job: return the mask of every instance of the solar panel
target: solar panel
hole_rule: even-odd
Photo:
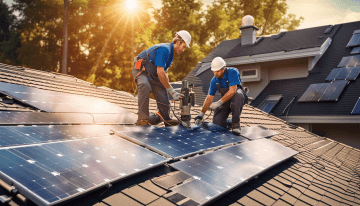
[[[359,30],[355,30],[353,34],[360,34],[360,28]]]
[[[167,157],[175,158],[179,158],[222,146],[246,140],[244,137],[234,135],[226,129],[217,125],[210,123],[203,126],[194,127],[191,129],[187,129],[181,126],[177,126],[160,128],[154,126],[146,127],[134,127],[129,131],[120,131],[114,130],[116,134],[131,141],[135,142],[141,145],[149,147],[149,148],[162,154]]]
[[[348,81],[344,80],[340,80],[338,81],[337,81],[330,83],[327,89],[320,99],[319,101],[337,101],[340,95],[343,91],[345,87],[348,83]]]
[[[353,34],[353,35],[350,40],[347,46],[347,47],[360,46],[360,34]]]
[[[195,180],[171,189],[189,198],[200,204],[208,203],[219,197],[223,194],[231,190],[263,172],[297,154],[297,152],[293,150],[268,139],[260,139],[258,140],[246,142],[209,153],[171,164],[172,167],[192,176]],[[194,191],[196,187],[199,191],[198,192]]]
[[[337,68],[333,69],[326,79],[326,81],[343,80],[355,80],[358,76],[360,71],[360,67],[358,66],[354,67],[349,67]]]
[[[43,90],[31,87],[27,87],[4,83],[1,83],[0,91],[5,94],[13,97],[13,98],[32,106],[48,112],[71,112],[98,113],[120,113],[125,114],[130,112],[125,109],[101,99],[92,97],[58,92]]]
[[[108,184],[125,177],[162,164],[168,160],[163,157],[115,136],[107,136],[105,137],[71,141],[51,143],[4,149],[0,149],[0,175],[3,180],[9,184],[13,184],[18,191],[39,205],[54,205]]]
[[[79,139],[83,139],[93,137],[98,137],[102,136],[109,135],[113,126],[109,125],[108,126],[102,125],[66,125],[62,126],[20,126],[16,127],[12,126],[0,126],[0,147],[7,147],[19,145],[31,144],[35,144],[53,141],[58,141]]]
[[[343,68],[336,68],[332,70],[326,79],[326,81],[331,81],[335,80],[337,76],[340,72],[342,69]]]
[[[352,111],[351,114],[360,114],[360,98],[359,98]]]
[[[337,67],[353,67],[358,66],[359,63],[360,65],[360,55],[355,55],[357,56],[353,56],[343,57],[341,61]]]
[[[253,140],[269,137],[279,134],[277,132],[273,131],[261,126],[254,126],[252,127],[242,127],[241,131],[241,135],[248,139]]]
[[[77,114],[71,113],[56,113],[34,112],[18,112],[10,111],[12,112],[4,111],[0,111],[0,124],[12,125],[16,125],[20,124],[25,125],[31,125],[35,124],[39,125],[44,124],[75,124],[73,123],[80,124],[94,124],[93,118],[90,114],[78,113]]]
[[[328,83],[323,83],[321,84],[311,84],[305,92],[300,98],[298,101],[301,102],[318,102],[320,98],[323,94],[329,85]]]
[[[349,54],[356,54],[360,53],[360,47],[354,47],[351,53]]]

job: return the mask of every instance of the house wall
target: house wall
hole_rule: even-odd
[[[243,66],[243,65],[236,66],[239,70],[239,71],[248,69],[252,67],[255,68],[261,68],[261,74],[260,81],[247,82],[243,82],[243,86],[250,88],[249,97],[255,99],[262,91],[268,84],[272,80],[289,79],[307,77],[308,75],[308,64],[309,58],[300,58],[296,59],[277,61],[269,62],[250,65]]]

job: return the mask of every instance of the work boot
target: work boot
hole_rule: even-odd
[[[181,122],[175,119],[169,119],[168,121],[167,119],[165,123],[164,121],[165,126],[172,126],[181,125]]]
[[[238,136],[240,136],[241,132],[240,122],[232,122],[232,133]]]
[[[147,119],[138,119],[136,123],[136,125],[140,126],[145,125],[150,125],[149,120]]]

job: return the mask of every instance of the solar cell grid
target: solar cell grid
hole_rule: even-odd
[[[27,195],[34,202],[41,205],[50,205],[60,203],[60,202],[124,177],[166,162],[166,159],[158,155],[147,150],[115,136],[104,136],[106,137],[84,139],[80,140],[33,145],[4,149],[0,149],[0,175],[5,181],[13,183],[20,192]]]
[[[171,164],[171,166],[191,176],[194,180],[173,188],[172,190],[190,198],[200,204],[205,204],[215,199],[226,192],[248,181],[255,176],[297,154],[297,152],[289,148],[267,139],[258,140],[246,142],[209,153],[189,159]],[[196,189],[200,191],[195,191]]]
[[[120,136],[142,145],[147,146],[156,151],[168,157],[178,158],[209,149],[237,142],[245,141],[243,137],[234,135],[226,129],[211,123],[200,127],[194,127],[191,129],[186,129],[180,126],[160,128],[152,126],[150,127],[135,127],[129,131],[118,131],[114,129],[115,133]]]
[[[355,55],[357,56],[353,56],[343,57],[341,61],[337,67],[352,67],[359,66],[360,62],[360,55]]]
[[[348,81],[344,80],[340,80],[329,84],[328,88],[327,89],[320,99],[319,101],[336,101],[340,98],[339,97],[343,91],[345,87],[348,83]]]

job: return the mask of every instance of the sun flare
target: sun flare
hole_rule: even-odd
[[[135,9],[137,5],[137,2],[134,0],[127,0],[126,3],[127,8],[131,10]]]

